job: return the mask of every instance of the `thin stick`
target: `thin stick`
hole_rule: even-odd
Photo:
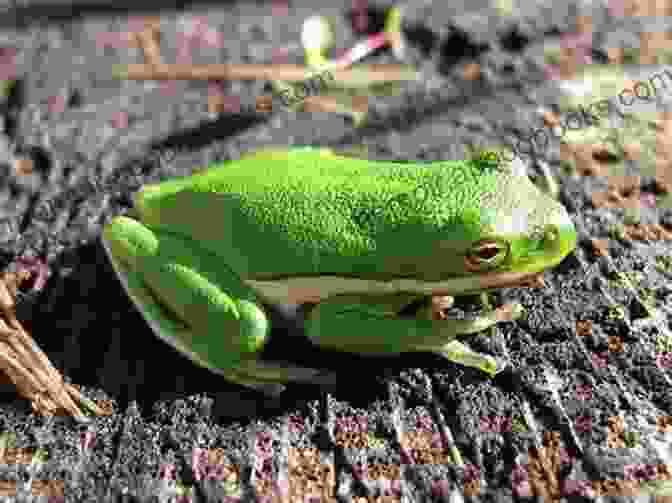
[[[12,369],[13,375],[9,372],[11,378],[24,395],[40,395],[47,393],[52,397],[43,399],[53,404],[53,408],[57,407],[53,400],[57,399],[63,409],[74,415],[84,415],[70,397],[60,375],[30,337],[25,332],[13,315],[9,321],[14,328],[10,329],[4,323],[0,323],[0,336],[5,336],[8,342],[2,343],[0,347],[6,345],[9,351],[3,351],[2,358]],[[20,362],[30,366],[30,370],[26,369]],[[13,357],[12,353],[18,356],[18,360]],[[35,402],[34,397],[29,398]],[[34,388],[33,392],[28,388]]]
[[[306,98],[303,104],[303,110],[307,112],[322,112],[335,113],[348,116],[354,123],[357,127],[362,124],[366,120],[368,113],[368,97],[355,97],[349,105],[341,102],[333,96],[312,96]]]
[[[0,369],[6,373],[21,395],[30,400],[35,411],[42,414],[49,414],[61,409],[76,417],[85,417],[73,399],[99,415],[104,412],[91,401],[85,398],[74,386],[65,383],[61,375],[51,363],[46,355],[26,332],[16,317],[14,295],[9,291],[7,276],[0,280],[0,310],[4,315],[4,319],[0,318]]]
[[[30,394],[38,393],[44,389],[44,386],[28,371],[21,364],[18,360],[11,355],[11,351],[7,351],[3,346],[7,345],[4,343],[0,343],[0,358],[9,368],[7,374],[17,385],[17,380],[28,385],[28,388],[32,388],[32,392],[22,386],[23,390],[32,393]]]
[[[25,347],[22,346],[17,336],[17,331],[15,330],[5,329],[3,326],[0,330],[0,335],[3,339],[4,344],[6,344],[10,350],[10,354],[15,353],[18,358],[18,361],[29,362],[32,360],[27,352]],[[33,374],[38,382],[39,381],[44,387],[49,381],[50,376],[48,376],[41,368],[33,368]]]
[[[36,367],[47,373],[48,377],[47,382],[54,393],[59,399],[66,410],[75,411],[82,415],[78,408],[70,398],[64,388],[64,383],[60,375],[53,366],[46,356],[35,343],[31,337],[29,337],[22,328],[16,329],[16,334],[19,339],[32,355],[32,361],[37,363]]]
[[[135,36],[138,44],[142,49],[144,53],[146,62],[152,65],[158,65],[162,63],[162,59],[160,53],[160,48],[158,38],[158,34],[155,30],[148,28],[141,32],[135,33]]]
[[[127,65],[115,65],[113,72],[115,78],[129,80],[282,80],[296,82],[306,80],[314,76],[318,71],[301,65],[289,64],[279,64],[275,65],[261,64],[206,64],[202,65],[180,64],[160,64],[156,65],[140,64],[129,64]],[[369,85],[396,82],[414,81],[419,79],[419,72],[409,65],[389,64],[380,64],[357,68],[329,70],[334,81],[344,83],[365,81]]]
[[[352,111],[354,113],[368,113],[368,97],[356,97],[347,105],[346,105],[335,97],[326,95],[328,96],[310,96],[304,99],[304,110],[309,111],[342,112],[345,109]]]
[[[99,416],[105,415],[105,411],[99,407],[97,405],[94,401],[87,398],[83,396],[81,392],[74,386],[66,383],[65,386],[69,394],[81,404],[85,407],[89,409],[95,414]]]

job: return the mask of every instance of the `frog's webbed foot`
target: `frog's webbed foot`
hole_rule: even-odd
[[[454,298],[446,296],[434,296],[427,304],[416,313],[416,317],[423,319],[430,319],[438,322],[449,331],[453,332],[457,335],[467,335],[482,331],[499,323],[513,321],[519,318],[523,312],[523,306],[517,303],[509,303],[495,309],[489,310],[469,319],[449,319],[445,311],[453,305]],[[447,343],[439,350],[434,349],[433,352],[442,356],[449,360],[459,364],[478,368],[492,376],[498,374],[506,366],[506,362],[492,356],[479,353],[472,350],[456,339]]]
[[[335,374],[309,368],[287,365],[282,362],[268,362],[257,360],[242,361],[235,369],[227,369],[219,372],[228,380],[271,396],[276,396],[283,392],[286,387],[281,382],[298,382],[330,386],[335,385]]]
[[[478,368],[492,376],[502,370],[504,364],[493,357],[472,351],[458,340],[458,336],[476,333],[502,322],[515,320],[523,313],[523,307],[518,304],[509,304],[480,314],[469,319],[449,319],[441,313],[452,304],[452,298],[440,297],[426,303],[409,316],[405,315],[408,299],[398,296],[390,298],[371,298],[338,296],[318,304],[306,317],[306,334],[314,344],[324,348],[370,355],[390,355],[408,352],[432,352],[459,364]],[[429,301],[429,297],[420,300]]]
[[[416,318],[421,319],[429,319],[442,322],[452,326],[456,334],[461,335],[465,335],[470,334],[484,330],[499,323],[513,321],[519,318],[523,312],[523,307],[518,303],[511,303],[505,304],[495,309],[482,312],[480,315],[470,317],[469,319],[450,319],[445,311],[454,305],[454,298],[449,296],[434,296],[416,311]]]

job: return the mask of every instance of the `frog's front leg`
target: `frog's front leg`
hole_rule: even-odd
[[[280,383],[294,381],[313,382],[321,371],[258,361],[257,356],[265,344],[270,331],[270,324],[262,305],[254,291],[243,283],[238,276],[223,263],[221,258],[202,249],[196,242],[159,230],[154,231],[131,219],[119,216],[109,224],[104,235],[104,242],[112,262],[133,301],[157,335],[196,363],[239,384],[272,394],[282,391]]]
[[[376,355],[390,355],[408,352],[433,352],[459,364],[478,368],[492,376],[502,370],[504,364],[492,356],[474,352],[457,340],[457,336],[476,333],[498,323],[517,319],[523,310],[518,304],[486,312],[473,320],[449,319],[436,320],[423,311],[416,318],[403,318],[398,316],[398,303],[387,298],[352,296],[338,296],[318,304],[308,315],[306,322],[306,333],[313,343],[324,348],[357,353]]]

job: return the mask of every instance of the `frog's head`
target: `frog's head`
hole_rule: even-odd
[[[463,261],[466,271],[477,276],[479,289],[515,285],[521,281],[525,281],[558,264],[575,248],[577,240],[576,229],[564,206],[536,187],[526,175],[524,165],[519,158],[509,163],[503,163],[495,173],[496,188],[494,192],[484,188],[481,197],[481,238],[464,249]]]
[[[444,205],[443,218],[434,220],[435,226],[429,225],[428,234],[434,234],[434,238],[427,236],[433,243],[427,262],[417,276],[427,282],[421,290],[437,294],[455,295],[529,284],[540,277],[542,272],[557,265],[575,248],[577,239],[575,227],[564,206],[537,188],[527,176],[523,162],[515,157],[511,162],[495,163],[474,161],[468,165],[460,180],[452,180],[451,202],[448,208]],[[434,204],[440,204],[438,197]]]

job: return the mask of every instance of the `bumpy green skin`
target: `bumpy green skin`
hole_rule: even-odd
[[[537,273],[557,264],[576,246],[575,229],[564,208],[537,189],[523,173],[521,164],[500,165],[471,161],[421,163],[405,162],[378,162],[340,156],[327,149],[299,148],[262,151],[185,178],[145,187],[134,198],[139,221],[117,216],[106,228],[102,236],[116,269],[126,276],[127,291],[159,336],[201,365],[242,384],[265,390],[272,383],[288,380],[311,380],[318,371],[262,364],[255,358],[271,330],[262,304],[277,302],[264,288],[298,278],[308,279],[310,293],[303,294],[290,285],[282,301],[311,302],[317,293],[318,304],[307,321],[307,335],[315,344],[345,351],[390,354],[412,351],[435,351],[452,360],[493,372],[493,358],[471,353],[454,338],[459,334],[473,333],[498,322],[492,313],[476,321],[397,318],[398,308],[414,298],[432,295],[471,293],[503,285],[492,281],[502,273]],[[507,252],[481,262],[477,271],[465,268],[466,255],[484,238],[495,242]],[[336,293],[327,277],[347,278],[346,287]],[[400,280],[407,283],[382,295],[381,285],[398,285]]]
[[[432,280],[465,273],[462,262],[452,259],[475,241],[487,236],[505,238],[515,245],[507,265],[522,271],[526,254],[533,258],[529,263],[530,270],[543,270],[547,265],[537,253],[545,225],[565,215],[564,209],[542,193],[526,178],[470,162],[394,163],[331,156],[316,149],[268,151],[233,162],[215,166],[200,174],[143,188],[135,200],[145,227],[192,238],[214,254],[225,257],[227,266],[243,278],[271,278],[329,274],[372,278],[411,277]]]

